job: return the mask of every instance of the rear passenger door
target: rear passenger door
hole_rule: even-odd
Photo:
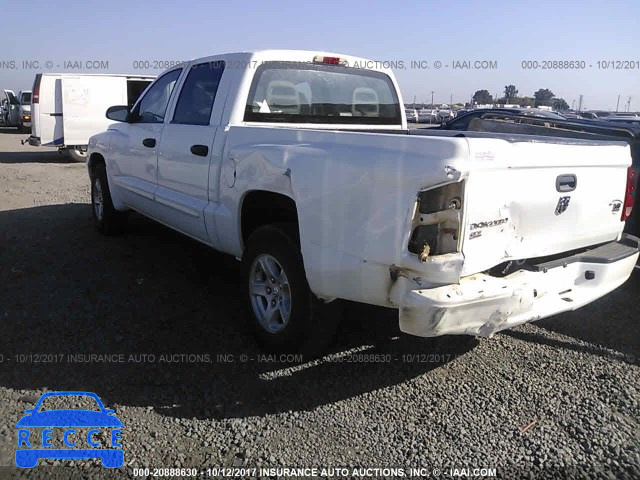
[[[208,203],[208,185],[209,169],[215,137],[218,132],[222,108],[219,101],[214,109],[214,103],[224,68],[224,62],[215,61],[192,65],[183,83],[170,122],[165,124],[158,155],[158,187],[156,191],[156,198],[160,220],[193,237],[208,243],[212,241],[205,225],[204,211]]]

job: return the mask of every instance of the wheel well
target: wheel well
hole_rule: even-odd
[[[254,191],[247,194],[242,203],[241,216],[241,229],[243,242],[245,245],[249,237],[257,228],[266,225],[285,222],[290,223],[294,223],[297,231],[298,227],[298,218],[296,205],[294,200],[285,195],[277,193],[265,191]]]
[[[88,168],[90,173],[93,177],[95,171],[95,167],[100,164],[106,165],[105,164],[105,160],[101,155],[97,153],[93,153],[90,157],[88,161]]]

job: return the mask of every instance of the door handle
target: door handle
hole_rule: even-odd
[[[208,155],[208,146],[204,145],[192,145],[190,148],[190,152],[195,155],[205,157]]]
[[[577,186],[577,179],[576,175],[572,174],[567,174],[565,175],[559,175],[556,179],[556,190],[559,192],[569,192],[575,190]]]
[[[142,143],[145,147],[152,148],[156,146],[156,139],[152,138],[145,138],[142,142]]]

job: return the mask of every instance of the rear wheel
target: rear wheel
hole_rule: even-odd
[[[86,149],[79,148],[75,147],[69,147],[67,150],[69,155],[73,160],[77,162],[84,163],[87,161],[87,153]]]
[[[99,164],[94,167],[91,177],[91,198],[93,218],[99,231],[106,235],[111,235],[119,233],[123,231],[126,225],[127,213],[116,210],[113,205],[107,179],[105,164]]]
[[[258,341],[264,350],[275,353],[302,353],[308,355],[315,355],[322,352],[334,335],[340,315],[340,311],[336,301],[326,304],[316,298],[309,288],[304,269],[301,252],[296,240],[295,228],[287,223],[260,227],[249,238],[242,260],[242,275],[247,314]]]

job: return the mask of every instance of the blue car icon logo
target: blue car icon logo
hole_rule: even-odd
[[[42,395],[33,409],[24,410],[26,414],[17,422],[18,432],[18,444],[15,454],[15,464],[21,468],[34,468],[40,459],[100,459],[104,467],[117,468],[124,464],[124,452],[122,448],[120,435],[123,424],[115,415],[114,410],[105,408],[97,395],[89,392],[63,391],[59,392],[48,392]],[[54,400],[58,403],[62,402],[72,404],[71,400],[79,398],[95,407],[95,410],[72,408],[43,410],[43,402]],[[54,448],[54,442],[61,443],[63,448]]]

